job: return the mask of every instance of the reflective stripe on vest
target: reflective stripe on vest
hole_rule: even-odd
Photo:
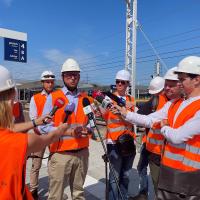
[[[163,147],[164,142],[164,138],[160,133],[160,125],[159,127],[155,127],[151,129],[150,130],[147,135],[146,148],[149,151],[156,154],[161,155],[161,154]],[[158,106],[157,105],[156,111],[160,110],[167,102],[168,101],[165,95],[159,95],[159,99]]]
[[[64,136],[59,139],[61,140],[50,145],[50,151],[53,152],[59,151],[74,150],[87,147],[89,146],[89,139],[88,137],[80,138],[75,138],[71,136]],[[84,113],[83,109],[82,100],[85,96],[84,96],[80,94],[78,98],[78,102],[76,114],[73,112],[68,118],[67,122],[70,126],[72,128],[79,126],[83,126],[87,125],[88,119],[88,118]],[[61,97],[65,99],[65,105],[61,108],[57,110],[53,119],[55,126],[58,126],[63,120],[65,116],[65,114],[64,110],[69,101],[62,91],[63,90],[57,90],[51,94],[52,96],[52,105],[54,105],[54,103],[57,98]]]
[[[108,140],[116,141],[118,137],[124,133],[124,131],[127,131],[134,136],[135,136],[133,132],[133,125],[129,123],[127,123],[121,120],[118,116],[113,114],[110,112],[109,112],[106,119],[105,119],[107,123],[107,134],[106,136]],[[129,96],[126,96],[126,102],[134,102],[134,98]],[[114,102],[113,102],[114,104],[116,103]],[[132,109],[133,111],[133,108]]]
[[[195,171],[200,169],[200,135],[197,134],[191,139],[181,144],[176,145],[178,144],[167,143],[165,146],[164,153],[162,161],[162,164],[173,169],[184,171]],[[174,129],[178,128],[184,124],[194,116],[200,109],[200,99],[199,99],[187,105],[182,111],[181,111],[177,117],[175,123],[174,121],[174,117],[183,100],[178,100],[180,101],[173,102],[169,109],[168,114],[169,121],[170,127],[174,128]]]
[[[44,106],[46,101],[47,96],[44,94],[43,95],[40,91],[40,93],[36,94],[33,96],[37,110],[37,116],[41,116],[43,111]]]

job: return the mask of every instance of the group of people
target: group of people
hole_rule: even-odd
[[[149,154],[144,156],[148,157],[148,163],[150,168],[150,172],[153,180],[156,198],[158,200],[196,200],[200,199],[200,188],[198,182],[198,178],[200,175],[200,161],[199,157],[200,147],[199,132],[200,126],[199,122],[200,98],[200,57],[196,56],[188,56],[179,62],[176,68],[174,68],[166,74],[164,84],[164,93],[161,91],[157,93],[158,97],[158,105],[154,112],[148,115],[144,115],[128,111],[126,108],[115,105],[110,109],[112,113],[121,116],[121,118],[130,123],[145,127],[150,129],[147,135],[146,142],[146,149]],[[132,199],[142,199],[140,195]],[[174,77],[171,81],[172,74]]]
[[[116,75],[116,90],[115,94],[126,106],[119,107],[114,100],[111,107],[105,109],[101,104],[98,108],[107,124],[106,142],[108,159],[113,170],[110,169],[109,176],[108,200],[126,199],[148,199],[147,165],[149,165],[151,175],[157,200],[200,200],[200,189],[198,182],[200,163],[199,155],[200,149],[199,131],[200,79],[200,57],[190,56],[180,61],[176,67],[169,70],[164,77],[155,77],[150,83],[148,92],[152,95],[150,100],[144,104],[140,105],[136,113],[134,98],[129,95],[127,91],[130,84],[130,73],[125,70],[118,71]],[[84,93],[79,91],[78,86],[80,78],[80,67],[76,60],[69,58],[62,64],[61,75],[64,85],[62,89],[54,90],[55,76],[51,71],[44,71],[41,75],[42,91],[31,98],[29,115],[30,121],[22,123],[14,123],[13,107],[15,96],[15,83],[10,72],[4,67],[0,65],[0,144],[1,148],[0,155],[2,159],[0,179],[0,199],[38,199],[38,181],[39,173],[46,146],[49,147],[48,175],[49,179],[49,200],[64,200],[64,190],[66,186],[70,186],[72,199],[85,199],[83,186],[87,174],[89,153],[88,149],[90,136],[92,130],[88,123],[88,118],[83,106],[83,98],[94,101]],[[136,197],[130,197],[128,191],[130,174],[136,153],[134,141],[135,137],[134,124],[147,128],[142,147],[138,168],[140,178],[139,193]],[[30,189],[25,184],[26,160],[29,155],[33,156],[30,177]],[[56,111],[53,117],[50,114],[58,98],[64,99],[64,106]],[[74,103],[75,109],[66,117],[65,106]],[[66,119],[66,123],[62,122]]]

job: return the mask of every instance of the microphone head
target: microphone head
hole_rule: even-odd
[[[82,101],[83,109],[84,113],[87,115],[91,113],[92,113],[92,109],[91,108],[89,99],[86,97],[84,97]]]
[[[60,97],[61,98],[57,98],[54,104],[54,108],[56,106],[58,108],[60,108],[64,106],[65,102],[65,100],[64,99]]]
[[[122,107],[125,106],[125,101],[121,100],[119,97],[108,91],[103,93],[106,95],[114,101],[120,106]]]
[[[93,90],[92,96],[95,100],[97,96],[101,96],[104,97],[104,94],[99,90],[95,90],[94,92]]]
[[[90,105],[90,102],[88,98],[86,97],[84,97],[82,101],[83,108],[84,107],[86,107]]]
[[[74,112],[75,108],[75,104],[73,102],[68,104],[67,104],[64,111],[66,114],[66,112],[69,113],[70,111],[70,113]]]

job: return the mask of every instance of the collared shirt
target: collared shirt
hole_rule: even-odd
[[[74,110],[75,114],[77,112],[78,102],[78,98],[80,94],[81,93],[77,90],[72,93],[72,92],[68,90],[66,86],[65,86],[61,89],[65,95],[68,99],[69,101],[69,103],[74,103],[75,105],[75,112]],[[49,112],[53,109],[52,100],[52,95],[50,94],[47,98],[43,111],[42,115],[47,115],[45,114],[51,113]],[[56,129],[56,127],[54,127],[53,123],[50,123],[50,124],[39,126],[38,128],[40,132],[45,134],[46,133],[47,133]]]
[[[37,118],[38,117],[36,104],[34,98],[34,96],[32,96],[30,101],[29,110],[29,116],[31,120]],[[41,94],[46,96],[47,98],[48,94],[44,89],[41,91]]]
[[[168,141],[173,143],[176,144],[180,144],[194,137],[194,136],[199,134],[200,126],[200,111],[198,111],[194,116],[183,125],[180,127],[176,129],[174,129],[168,126],[164,126],[161,130],[161,132]],[[152,123],[160,121],[164,119],[167,119],[168,115],[168,111],[170,106],[173,101],[174,100],[167,102],[162,109],[151,114],[146,116],[145,115],[141,115],[136,113],[128,112],[126,116],[126,120],[132,123],[137,123],[135,124],[143,126],[151,129]],[[196,96],[198,97],[193,97],[183,101],[177,111],[174,118],[174,122],[180,113],[183,109],[194,101],[198,99],[200,99],[200,96]]]

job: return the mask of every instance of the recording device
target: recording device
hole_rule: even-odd
[[[82,103],[84,112],[88,117],[91,128],[94,128],[95,127],[94,116],[94,115],[91,108],[89,100],[87,97],[84,97]]]
[[[124,100],[121,99],[117,96],[108,91],[107,92],[103,92],[103,94],[107,96],[117,103],[117,105],[121,107],[125,107],[126,104]]]
[[[72,113],[72,111],[73,113],[75,109],[75,105],[72,101],[72,103],[67,104],[64,110],[65,114],[65,119],[64,117],[63,123],[66,123],[68,119],[68,118]]]
[[[58,109],[62,108],[64,106],[65,102],[66,101],[62,98],[57,98],[55,101],[54,105],[52,109],[49,114],[50,116],[54,116],[54,115]],[[46,124],[48,123],[48,118],[47,118],[46,119],[45,118],[43,122],[45,123],[43,124]]]

